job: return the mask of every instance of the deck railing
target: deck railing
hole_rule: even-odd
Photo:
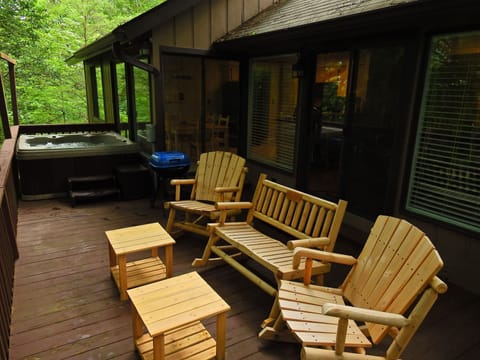
[[[12,300],[13,296],[13,288],[15,261],[19,255],[16,241],[17,235],[18,206],[16,188],[16,184],[13,158],[14,158],[15,145],[18,134],[18,126],[11,127],[11,138],[5,139],[0,151],[0,359],[8,359]]]

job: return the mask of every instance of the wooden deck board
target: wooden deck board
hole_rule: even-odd
[[[29,359],[101,359],[134,360],[138,358],[134,351],[131,325],[130,304],[119,300],[118,291],[110,276],[107,241],[103,231],[157,221],[164,225],[166,220],[161,210],[150,208],[149,199],[130,201],[103,201],[85,203],[71,209],[69,199],[19,202],[18,242],[20,257],[16,264],[15,281],[10,346],[10,360]],[[300,345],[261,341],[257,337],[260,323],[268,314],[273,300],[231,267],[224,266],[208,269],[193,269],[190,262],[202,253],[206,240],[189,234],[178,239],[174,247],[174,275],[197,270],[232,308],[227,317],[227,359],[299,359]],[[440,298],[402,358],[407,359],[471,359],[480,347],[480,334],[474,327],[480,315],[480,296],[468,293],[452,285],[448,292]],[[358,249],[339,238],[336,249],[355,255]],[[345,270],[334,268],[332,274],[326,276],[326,283],[335,282],[337,271],[342,278]],[[211,320],[204,323],[209,331],[215,333],[215,323]]]

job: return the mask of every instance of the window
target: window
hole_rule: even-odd
[[[96,95],[94,106],[94,118],[97,120],[105,120],[105,106],[103,92],[102,67],[96,65],[95,70],[94,85],[96,89],[95,93]]]
[[[137,124],[143,123],[143,126],[138,127],[144,128],[145,124],[151,123],[150,89],[150,77],[148,72],[144,70],[137,67],[133,67],[134,84],[134,88],[136,112],[136,116]]]
[[[115,65],[116,73],[117,89],[118,109],[118,113],[120,124],[120,128],[121,132],[124,136],[129,137],[128,132],[129,129],[128,124],[128,108],[127,87],[127,83],[125,73],[125,63],[119,63]]]
[[[296,114],[298,87],[298,79],[292,76],[292,66],[297,63],[297,56],[285,56],[281,57],[256,59],[252,64],[252,77],[250,93],[249,124],[248,129],[247,154],[250,159],[288,171],[294,171],[294,157],[296,126],[297,121]]]
[[[425,85],[414,152],[406,207],[410,211],[469,230],[480,232],[480,149],[480,32],[437,36],[432,39]]]
[[[119,108],[119,117],[121,123],[128,123],[128,107],[126,82],[125,73],[125,63],[120,63],[116,65],[116,72],[118,96]]]
[[[133,88],[134,93],[135,119],[136,123],[135,127],[137,132],[137,139],[139,135],[144,136],[150,141],[154,140],[152,132],[154,131],[150,124],[152,123],[151,114],[150,91],[150,76],[148,72],[137,67],[133,67],[133,79],[134,83]],[[148,59],[141,59],[141,60],[148,64]],[[146,129],[150,127],[150,130]]]

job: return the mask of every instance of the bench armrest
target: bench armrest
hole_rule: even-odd
[[[294,249],[299,247],[312,248],[325,246],[329,244],[331,240],[327,237],[319,237],[317,238],[311,238],[305,239],[291,240],[287,242],[287,246],[290,250],[294,250]]]
[[[293,266],[294,270],[298,268],[302,257],[309,259],[317,260],[327,262],[331,262],[339,264],[348,265],[354,265],[357,261],[353,256],[347,255],[334,253],[313,249],[306,248],[302,247],[294,248]]]
[[[409,320],[404,316],[399,314],[369,309],[361,308],[346,305],[342,305],[327,303],[322,306],[322,311],[324,315],[332,316],[345,319],[351,319],[357,321],[393,326],[401,328],[409,324]]]

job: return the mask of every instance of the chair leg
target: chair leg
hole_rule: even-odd
[[[274,321],[273,326],[266,326],[259,332],[258,337],[263,340],[277,341],[293,343],[297,343],[298,341],[293,335],[293,334],[287,327],[283,318],[280,313]]]
[[[262,322],[262,330],[259,332],[258,337],[263,340],[269,340],[287,342],[298,342],[295,338],[292,333],[287,327],[285,322],[281,314],[277,296],[275,298],[275,299],[270,312],[269,317]]]
[[[324,284],[324,274],[319,274],[314,277],[315,286],[316,285],[323,286]]]
[[[197,258],[193,260],[192,266],[205,266],[209,261],[212,251],[211,253],[211,248],[219,239],[220,238],[213,233],[211,233],[209,237],[208,241],[205,247],[201,258]]]
[[[169,215],[166,226],[166,231],[170,234],[172,233],[174,221],[175,219],[176,211],[174,208],[170,207],[169,211]]]
[[[281,317],[280,310],[277,298],[275,298],[275,300],[270,311],[270,313],[267,319],[265,319],[262,323],[262,328],[264,328],[275,322],[277,319]]]

